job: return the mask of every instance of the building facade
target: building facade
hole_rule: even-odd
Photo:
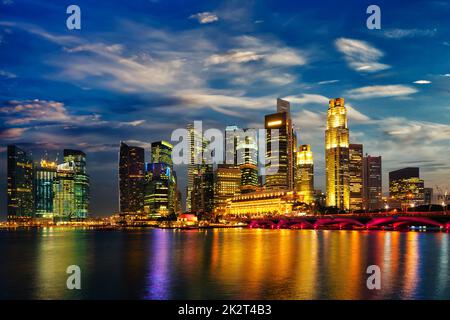
[[[290,114],[290,106],[289,102],[281,99],[277,99],[277,113],[265,116],[266,142],[265,188],[269,190],[293,190],[294,186],[294,170],[295,164],[294,153],[295,149],[294,136],[292,121]]]
[[[35,165],[34,184],[35,210],[35,214],[36,218],[53,218],[53,204],[54,196],[53,183],[56,178],[57,174],[57,166],[56,162],[48,161],[43,159],[39,164]]]
[[[420,169],[417,167],[409,167],[389,172],[389,194],[391,202],[396,204],[398,206],[409,206],[413,207],[415,206],[424,204],[424,180],[420,179]]]
[[[258,156],[257,135],[256,130],[252,129],[243,129],[243,137],[239,141],[237,148],[237,155],[239,168],[241,172],[241,176],[240,189],[241,193],[245,193],[254,192],[258,189],[259,185],[258,174]]]
[[[350,199],[350,210],[363,210],[363,191],[364,187],[363,166],[363,144],[349,144],[349,177]]]
[[[215,175],[215,181],[214,185],[215,189],[214,196],[214,212],[217,214],[224,214],[226,210],[227,200],[231,198],[240,193],[241,181],[241,169],[237,166],[233,166],[225,164],[219,164],[216,170]]]
[[[296,172],[296,178],[295,182],[296,188],[296,192],[302,196],[302,201],[308,204],[312,204],[314,201],[314,162],[313,155],[310,145],[301,145],[297,151]]]
[[[122,142],[121,141],[119,155],[119,201],[120,213],[127,214],[144,213],[144,197],[145,167],[145,156],[144,149],[136,146],[130,146]]]
[[[17,222],[29,220],[34,217],[34,204],[33,171],[33,162],[30,155],[16,145],[7,145],[7,217],[8,221],[17,221]]]
[[[375,156],[365,155],[363,162],[364,200],[364,208],[369,211],[383,209],[382,192],[382,156]]]
[[[347,122],[347,111],[345,107],[343,98],[330,99],[327,115],[327,125],[325,133],[325,147],[326,169],[326,202],[327,206],[332,206],[344,210],[348,210],[350,206],[349,163],[349,132]]]

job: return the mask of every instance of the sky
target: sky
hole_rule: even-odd
[[[38,1],[0,0],[0,195],[0,215],[6,214],[6,144],[19,144],[38,160],[44,152],[55,159],[66,148],[82,149],[87,155],[89,173],[91,177],[91,210],[94,215],[108,215],[118,210],[117,189],[117,157],[120,140],[145,147],[148,160],[150,141],[170,140],[172,131],[194,120],[202,120],[205,126],[223,130],[226,125],[236,124],[242,127],[263,127],[264,115],[275,112],[277,97],[290,100],[293,120],[301,144],[311,144],[315,159],[315,188],[324,189],[324,136],[328,99],[336,97],[346,98],[351,143],[363,143],[365,153],[383,157],[383,187],[387,191],[389,171],[409,166],[419,166],[427,187],[450,188],[450,2],[437,0],[415,1],[274,1],[162,1],[155,0],[111,1]],[[66,26],[67,6],[77,4],[81,10],[81,30],[69,30]],[[366,8],[375,3],[381,8],[381,29],[368,30]],[[180,188],[184,192],[186,168],[176,167]]]

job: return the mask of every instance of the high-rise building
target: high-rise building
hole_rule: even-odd
[[[56,177],[53,182],[53,216],[54,220],[61,221],[69,221],[75,218],[76,207],[75,194],[75,167],[74,162],[65,162],[58,165],[57,168],[57,173]]]
[[[150,218],[156,218],[168,216],[173,213],[173,204],[170,200],[170,187],[173,174],[171,166],[164,163],[148,163],[146,170],[145,198],[144,201],[144,210]]]
[[[413,206],[420,205],[424,204],[424,180],[420,179],[420,171],[418,167],[408,167],[398,170],[389,172],[389,189],[391,201],[399,205],[404,206]]]
[[[240,193],[241,181],[241,169],[237,166],[232,166],[225,164],[219,164],[215,173],[215,182],[214,201],[215,213],[220,214],[224,214],[226,208],[228,198],[229,199]]]
[[[7,215],[8,221],[21,221],[33,218],[34,212],[33,174],[33,162],[30,156],[22,149],[15,145],[8,145],[7,150],[7,206],[8,210]]]
[[[166,141],[151,142],[151,157],[152,161],[147,167],[144,206],[146,212],[153,218],[170,215],[176,212],[177,198],[177,182],[176,175],[173,169],[172,153],[173,145]]]
[[[363,144],[349,144],[349,169],[350,201],[350,210],[363,210],[363,189],[364,185],[363,176]]]
[[[252,129],[243,129],[243,136],[241,138],[237,147],[238,160],[238,164],[241,172],[241,178],[240,189],[241,193],[246,193],[253,192],[257,190],[259,186],[258,173],[258,152],[256,130]]]
[[[364,187],[363,191],[364,195],[363,205],[364,209],[369,211],[382,209],[383,205],[382,196],[382,160],[381,156],[375,156],[365,155],[363,162],[363,177]]]
[[[39,165],[35,165],[34,184],[35,210],[35,216],[38,218],[53,218],[53,202],[54,198],[53,183],[56,178],[57,174],[57,166],[56,162],[49,161],[44,159],[42,159]]]
[[[333,206],[344,210],[348,210],[350,206],[349,168],[349,132],[347,124],[347,111],[345,107],[343,98],[330,99],[327,115],[327,125],[325,133],[325,137],[326,177],[326,202],[327,206]]]
[[[239,128],[235,125],[228,125],[225,129],[225,162],[223,163],[230,165],[237,165],[238,162],[237,157],[237,153],[238,135]]]
[[[53,204],[54,208],[54,218],[61,220],[82,220],[87,218],[89,214],[90,188],[90,179],[86,169],[86,156],[84,152],[78,150],[64,149],[64,163],[57,166],[57,174],[53,184],[54,198]]]
[[[314,202],[314,167],[313,154],[310,145],[301,145],[297,151],[296,172],[296,190],[302,197],[304,203],[311,204]]]
[[[294,169],[295,165],[294,158],[294,134],[292,122],[290,114],[290,106],[289,102],[281,99],[277,99],[277,113],[265,116],[266,142],[266,166],[265,187],[269,190],[293,190],[294,186]]]
[[[194,179],[200,174],[205,171],[203,154],[205,149],[207,145],[207,141],[203,137],[202,133],[197,130],[191,122],[187,126],[188,136],[189,156],[188,173],[187,177],[186,196],[186,211],[192,211],[192,193],[194,186]]]
[[[156,142],[152,142],[151,145],[151,163],[163,163],[167,164],[171,166],[173,165],[172,156],[173,145],[166,141],[158,141]]]
[[[427,205],[431,205],[433,202],[433,188],[424,188],[424,204]]]
[[[144,209],[144,204],[145,160],[144,148],[134,146],[130,146],[122,142],[121,141],[119,155],[119,190],[120,212],[124,214],[143,213]]]
[[[192,190],[191,203],[191,209],[193,212],[212,213],[214,210],[214,176],[213,169],[212,165],[204,165],[202,169],[199,172],[194,178],[194,185]]]

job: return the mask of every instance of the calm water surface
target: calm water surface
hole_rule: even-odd
[[[102,231],[63,229],[0,231],[0,299],[359,299],[450,299],[450,279],[449,256],[450,235],[446,233],[387,232],[282,230],[219,229],[203,231],[180,231],[153,229]],[[66,267],[74,264],[80,266],[82,271],[82,290],[71,290],[66,289]],[[366,286],[366,267],[373,264],[379,265],[382,272],[382,290],[368,290]]]

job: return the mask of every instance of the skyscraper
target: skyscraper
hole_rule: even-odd
[[[163,140],[163,141],[152,142],[151,145],[151,163],[163,163],[167,164],[171,166],[173,165],[172,156],[173,145],[168,142]]]
[[[34,184],[35,208],[35,216],[38,218],[53,218],[53,200],[54,196],[53,185],[55,179],[57,175],[57,163],[43,159],[39,165],[35,165]]]
[[[241,178],[240,189],[241,193],[246,193],[253,192],[257,190],[259,186],[258,171],[258,154],[257,139],[256,130],[252,129],[243,129],[243,137],[240,137],[237,147],[238,162],[239,168],[241,172]]]
[[[145,158],[144,149],[136,146],[130,146],[122,142],[121,141],[119,155],[119,190],[120,212],[125,214],[136,213],[143,213],[144,205],[144,181],[145,177],[144,170],[144,164]]]
[[[162,163],[148,163],[146,170],[145,196],[144,203],[144,209],[150,218],[156,218],[168,216],[173,212],[173,207],[174,203],[170,203],[170,183],[172,179],[172,168],[168,164]]]
[[[53,216],[54,220],[59,221],[69,221],[73,218],[75,218],[76,205],[75,196],[75,167],[74,162],[65,162],[57,166],[57,173],[56,177],[53,182]]]
[[[173,145],[166,141],[151,142],[151,156],[152,162],[147,165],[145,187],[145,195],[144,204],[145,210],[150,217],[155,218],[170,215],[174,213],[176,209],[177,193],[176,186],[177,182],[173,167],[172,155]]]
[[[237,150],[236,152],[238,142],[238,138],[237,131],[239,130],[238,126],[234,125],[228,125],[225,129],[225,162],[223,163],[230,165],[237,165],[238,162],[237,157]]]
[[[359,210],[363,209],[363,144],[349,144],[349,168],[350,202],[350,210]]]
[[[192,193],[194,186],[194,180],[196,176],[200,173],[205,171],[203,153],[207,145],[207,141],[203,139],[202,133],[197,130],[191,122],[187,126],[188,136],[189,156],[188,173],[186,191],[186,211],[192,211]]]
[[[56,178],[53,185],[54,197],[54,217],[60,220],[82,220],[87,218],[89,214],[90,190],[90,180],[86,168],[86,156],[84,152],[78,150],[68,149],[64,149],[64,164],[58,165]]]
[[[202,168],[194,178],[194,185],[192,190],[191,203],[191,210],[195,212],[212,213],[214,210],[214,176],[213,169],[212,165],[204,165]]]
[[[7,203],[8,211],[7,215],[8,221],[18,221],[27,220],[33,218],[34,214],[33,171],[33,162],[30,156],[22,149],[15,145],[8,145],[7,150]]]
[[[408,167],[398,170],[389,172],[389,187],[390,197],[393,202],[399,205],[403,206],[412,205],[410,206],[420,205],[424,204],[424,180],[420,179],[420,171],[418,167]]]
[[[241,169],[237,166],[232,166],[225,164],[219,164],[215,173],[215,181],[214,202],[215,212],[218,214],[224,214],[226,208],[227,200],[240,193],[241,181]]]
[[[350,206],[349,171],[349,132],[347,124],[347,112],[345,107],[343,98],[330,99],[327,115],[327,127],[325,133],[325,137],[326,177],[326,186],[327,206],[334,206],[339,208],[348,210]]]
[[[370,211],[375,210],[381,209],[383,205],[382,198],[382,160],[381,156],[374,157],[367,154],[364,158],[363,172],[364,190],[364,208]]]
[[[314,201],[314,169],[313,154],[310,145],[301,145],[297,151],[296,172],[296,190],[299,194],[303,196],[303,202],[311,205]]]
[[[294,184],[294,135],[292,121],[290,115],[290,106],[289,102],[281,99],[277,99],[277,113],[265,116],[266,142],[266,176],[265,187],[270,190],[293,190]]]

